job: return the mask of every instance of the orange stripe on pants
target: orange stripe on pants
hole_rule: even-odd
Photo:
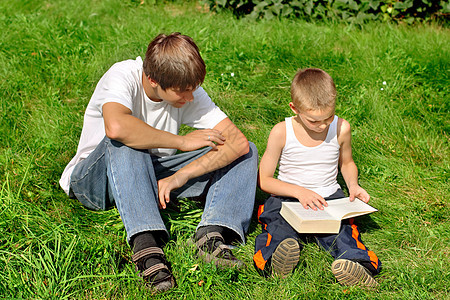
[[[376,270],[378,267],[379,261],[375,253],[372,251],[367,250],[367,249],[364,244],[361,243],[359,239],[359,232],[356,225],[353,223],[353,219],[350,219],[350,223],[352,230],[352,236],[356,241],[357,247],[360,249],[367,251],[367,253],[371,261],[371,263],[375,268]]]
[[[260,215],[264,212],[264,205],[260,205],[258,209],[257,216],[258,218],[258,222],[259,220]]]
[[[264,270],[265,265],[267,261],[264,260],[262,254],[261,250],[259,250],[253,257],[255,264],[260,270]]]
[[[269,246],[272,239],[272,235],[268,233],[268,238],[266,243],[266,247]]]

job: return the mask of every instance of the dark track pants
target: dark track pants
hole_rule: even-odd
[[[306,240],[307,237],[314,237],[317,244],[331,254],[334,259],[348,259],[359,263],[368,269],[374,275],[380,273],[381,263],[374,252],[368,250],[363,243],[358,229],[351,219],[342,221],[339,234],[323,234],[309,235],[297,233],[283,218],[279,213],[281,208],[281,201],[298,201],[297,199],[291,198],[272,196],[267,199],[264,204],[259,207],[258,214],[259,221],[262,225],[262,233],[257,236],[255,242],[255,253],[253,258],[257,268],[263,271],[268,261],[279,244],[286,238],[293,238],[297,240]],[[345,197],[343,191],[339,189],[336,193],[325,199],[330,200]],[[299,242],[301,250],[303,244]]]

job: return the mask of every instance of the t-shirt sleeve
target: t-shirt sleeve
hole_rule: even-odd
[[[183,113],[182,123],[191,127],[199,129],[206,129],[213,128],[220,122],[228,116],[218,107],[214,103],[206,92],[201,86],[193,93],[194,97],[194,101],[190,103],[186,107]]]
[[[111,102],[115,102],[123,105],[131,110],[133,109],[132,101],[136,83],[132,73],[130,72],[126,72],[119,64],[115,64],[104,74],[97,85],[92,97],[95,99],[95,105],[98,110],[101,111],[104,104]]]

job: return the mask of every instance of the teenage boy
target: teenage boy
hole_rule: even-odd
[[[85,112],[83,127],[77,153],[65,169],[60,184],[68,195],[77,199],[89,209],[104,210],[115,204],[120,214],[127,233],[127,240],[133,249],[133,259],[140,274],[155,292],[166,291],[174,286],[175,282],[162,248],[163,244],[168,238],[168,232],[161,218],[159,209],[164,209],[172,197],[193,197],[201,195],[206,197],[205,209],[195,235],[196,246],[200,255],[207,261],[214,261],[217,265],[240,266],[242,262],[237,260],[226,245],[233,239],[245,242],[244,235],[248,228],[254,204],[258,156],[256,148],[212,101],[201,86],[206,74],[204,62],[195,43],[190,37],[175,32],[169,35],[159,34],[149,45],[143,62],[141,57],[116,63],[100,79]],[[183,136],[177,134],[182,123],[197,129]]]
[[[256,237],[254,263],[260,271],[270,271],[274,274],[284,276],[292,272],[299,260],[299,254],[302,247],[298,240],[305,240],[306,236],[297,233],[279,214],[282,201],[299,201],[305,209],[317,210],[327,206],[326,200],[342,198],[344,194],[336,179],[339,167],[349,191],[350,200],[354,201],[356,197],[367,203],[371,197],[358,183],[358,172],[352,156],[350,124],[335,115],[335,106],[336,90],[332,78],[325,72],[319,69],[303,69],[296,74],[291,85],[291,101],[289,105],[295,116],[275,125],[269,136],[266,150],[261,160],[259,170],[259,185],[263,191],[272,194],[259,209],[259,220],[262,224],[263,232]],[[342,223],[339,234],[318,234],[313,236],[318,244],[332,255],[335,260],[332,265],[332,272],[341,284],[350,285],[360,283],[370,287],[378,285],[372,276],[379,273],[381,264],[376,255],[364,246],[357,227],[352,220]],[[278,163],[279,167],[278,179],[273,177]]]

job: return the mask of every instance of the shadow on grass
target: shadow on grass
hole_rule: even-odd
[[[358,227],[360,232],[363,233],[376,231],[382,228],[372,219],[370,215],[365,215],[363,216],[362,216],[355,218],[355,223]]]

